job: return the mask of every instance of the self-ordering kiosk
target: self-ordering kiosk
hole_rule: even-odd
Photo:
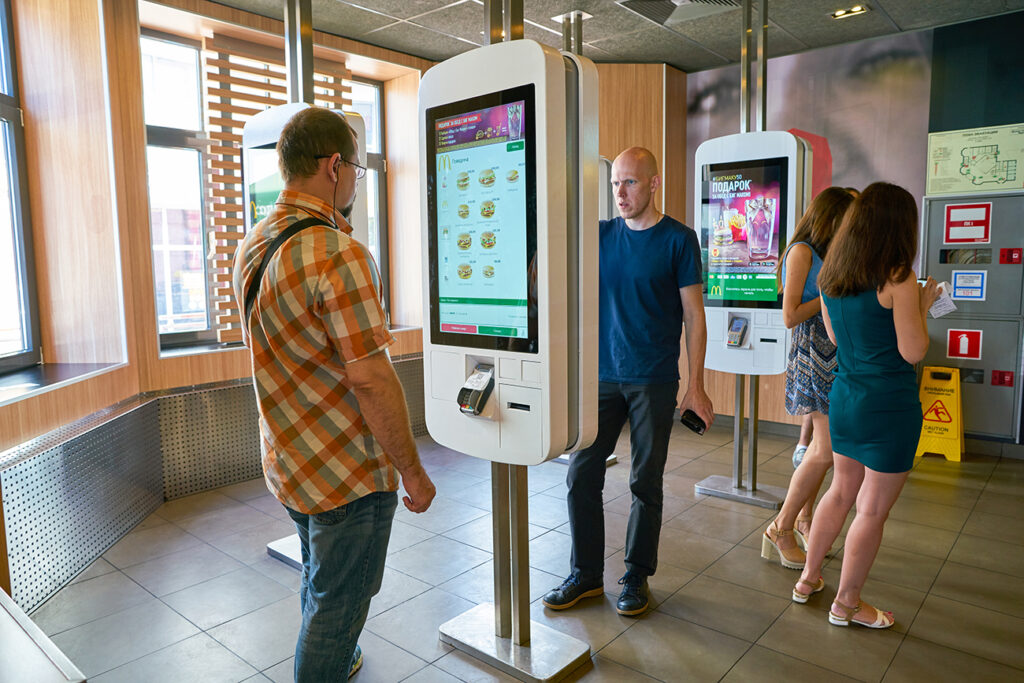
[[[777,375],[785,371],[791,335],[783,323],[778,269],[787,241],[809,200],[811,167],[810,148],[803,140],[787,132],[771,131],[730,135],[705,141],[696,149],[695,227],[701,242],[708,338],[706,368],[744,375]]]
[[[487,46],[440,63],[425,73],[420,90],[421,167],[425,172],[425,191],[422,200],[425,410],[427,429],[436,442],[465,454],[514,465],[533,465],[591,443],[596,431],[598,157],[596,67],[588,60],[531,41],[517,40]]]

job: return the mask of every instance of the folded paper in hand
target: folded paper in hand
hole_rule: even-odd
[[[949,293],[952,288],[950,283],[944,281],[939,284],[939,295],[929,310],[929,312],[933,318],[938,318],[957,310],[957,308]]]

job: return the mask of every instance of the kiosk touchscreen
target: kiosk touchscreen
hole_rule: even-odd
[[[701,242],[708,338],[707,368],[740,374],[777,374],[785,371],[790,335],[782,320],[778,269],[787,241],[806,205],[805,190],[809,190],[810,158],[806,143],[789,133],[773,131],[733,135],[706,141],[697,150],[696,208],[695,218]]]
[[[420,91],[421,159],[425,183],[423,200],[425,413],[428,430],[437,442],[467,454],[509,464],[534,465],[590,442],[596,429],[596,246],[598,186],[596,67],[586,59],[564,55],[532,41],[518,40],[487,46],[436,65],[425,74]]]
[[[303,103],[291,103],[271,108],[252,117],[243,128],[243,162],[244,196],[246,207],[246,230],[250,229],[268,215],[284,185],[278,166],[276,144],[283,127],[294,114],[310,105]],[[364,179],[357,182],[356,197],[349,220],[353,229],[352,237],[364,245],[368,245],[368,202]],[[342,112],[354,131],[359,142],[359,159],[361,164],[366,165],[365,136],[365,125],[360,114],[352,112]]]

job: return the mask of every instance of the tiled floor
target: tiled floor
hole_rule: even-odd
[[[770,511],[693,494],[693,484],[709,474],[730,474],[731,434],[718,427],[700,439],[680,427],[673,437],[665,484],[667,493],[659,572],[650,580],[656,607],[641,619],[622,618],[614,610],[628,506],[628,454],[606,472],[606,595],[559,614],[545,609],[538,599],[567,573],[569,547],[563,464],[553,462],[529,469],[532,619],[589,642],[594,659],[569,680],[604,681],[871,681],[1024,681],[1024,461],[971,456],[962,465],[929,458],[918,463],[888,522],[881,552],[864,592],[865,598],[895,612],[898,624],[890,631],[830,627],[825,619],[841,563],[840,541],[824,575],[829,588],[803,606],[788,600],[797,573],[759,558],[760,536]],[[293,646],[298,623],[298,573],[265,555],[265,543],[294,532],[283,510],[258,479],[167,503],[31,616],[94,682],[291,680]],[[396,518],[382,592],[374,599],[362,642],[366,664],[355,681],[507,681],[512,679],[438,642],[438,625],[492,596],[489,463],[448,451],[423,438],[420,453],[440,492],[431,509],[419,517],[401,509]],[[791,474],[792,440],[764,435],[759,442],[759,482],[785,487]],[[618,453],[629,454],[625,436]]]

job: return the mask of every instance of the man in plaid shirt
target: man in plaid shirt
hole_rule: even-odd
[[[254,384],[258,401],[263,467],[269,489],[282,503],[298,529],[303,561],[300,601],[303,615],[294,659],[297,683],[343,680],[358,669],[363,658],[357,640],[367,617],[370,599],[379,591],[397,497],[399,475],[407,494],[402,501],[413,513],[427,510],[436,491],[421,465],[412,435],[403,392],[386,350],[393,341],[381,303],[381,284],[376,265],[365,247],[350,237],[351,228],[335,207],[349,207],[354,199],[356,180],[366,172],[358,163],[356,136],[340,114],[313,106],[297,113],[284,127],[276,148],[285,185],[272,212],[244,237],[234,260],[233,285],[236,301],[243,303],[271,243],[288,227],[309,218],[319,220],[286,239],[270,257],[257,287],[255,302],[243,328],[252,356]]]

